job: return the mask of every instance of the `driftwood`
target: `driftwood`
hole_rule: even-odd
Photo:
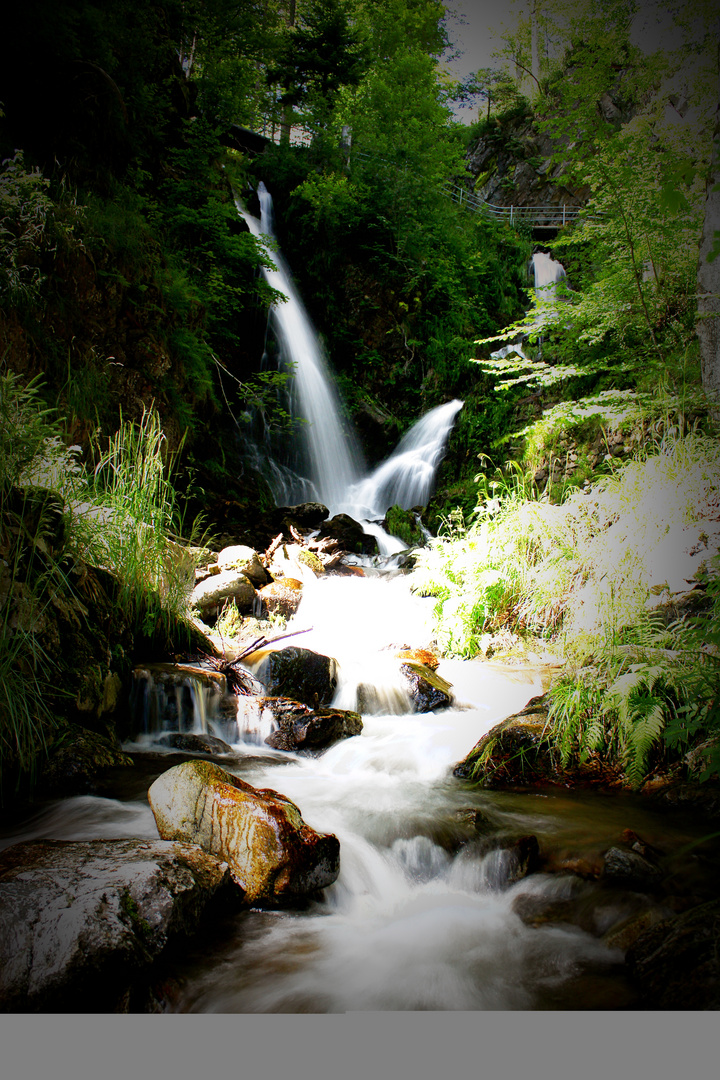
[[[237,666],[241,660],[263,647],[284,639],[306,633],[314,628],[309,627],[302,630],[298,630],[282,634],[269,638],[261,636],[256,639],[248,646],[232,661],[208,656],[204,658],[204,662],[216,672],[225,675],[228,689],[237,694],[249,695],[253,692],[250,675]]]
[[[311,626],[302,630],[298,630],[282,634],[269,638],[262,636],[258,638],[241,652],[232,663],[236,663],[261,648],[267,645],[272,644],[280,640],[306,633],[313,629]]]

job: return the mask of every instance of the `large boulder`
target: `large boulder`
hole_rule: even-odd
[[[217,612],[220,606],[226,602],[233,601],[236,605],[239,612],[253,613],[257,594],[254,586],[244,573],[235,569],[227,569],[215,574],[196,585],[192,592],[191,599],[193,607],[199,610],[204,617]]]
[[[254,673],[265,687],[268,696],[289,698],[315,708],[330,703],[337,687],[337,665],[334,659],[307,649],[291,646],[268,654]]]
[[[316,529],[328,516],[328,509],[325,505],[315,502],[307,502],[290,506],[279,507],[267,514],[267,521],[276,532],[282,530],[288,532],[291,525],[297,529]]]
[[[270,789],[257,789],[212,763],[204,760],[185,761],[164,773],[150,786],[148,797],[161,838],[191,842],[227,862],[235,879],[245,891],[247,902],[288,903],[330,885],[339,874],[339,842],[333,834],[320,834],[306,825],[297,806],[284,796]]]
[[[340,740],[361,734],[363,727],[362,719],[358,713],[347,710],[320,708],[314,710],[298,702],[283,698],[264,697],[259,700],[259,706],[270,711],[278,726],[264,741],[275,749],[288,751],[324,749]]]
[[[36,840],[9,847],[0,854],[0,1008],[5,1011],[114,1012],[133,1008],[132,988],[141,984],[142,974],[171,938],[195,933],[211,913],[241,905],[243,897],[225,862],[189,844],[156,840],[123,839],[83,841]]]
[[[378,547],[376,538],[365,532],[360,524],[348,515],[341,513],[326,521],[321,527],[318,533],[318,539],[329,538],[337,540],[342,548],[349,552],[373,555],[378,553]]]
[[[261,563],[257,552],[251,547],[244,545],[231,545],[222,549],[218,556],[218,564],[220,573],[231,570],[237,571],[245,575],[255,587],[260,588],[270,580],[266,570]]]

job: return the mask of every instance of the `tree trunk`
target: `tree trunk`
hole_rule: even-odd
[[[720,253],[710,262],[707,257],[720,243],[720,89],[719,85],[719,100],[713,137],[713,145],[698,268],[698,305],[697,332],[700,343],[702,382],[703,388],[712,405],[712,415],[720,420]],[[720,79],[720,45],[718,51],[719,83]]]

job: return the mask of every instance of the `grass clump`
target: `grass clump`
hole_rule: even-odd
[[[137,647],[182,647],[190,642],[189,603],[198,551],[179,540],[184,526],[172,480],[173,459],[168,455],[159,416],[153,409],[145,411],[138,423],[124,421],[102,451],[98,435],[95,441],[97,457],[94,469],[83,463],[79,447],[65,446],[59,422],[41,400],[37,382],[24,383],[15,373],[0,371],[0,772],[11,767],[31,776],[38,754],[44,750],[57,719],[48,705],[62,699],[62,639],[49,651],[46,645],[57,638],[57,612],[72,612],[72,619],[86,622],[86,636],[93,634],[90,615],[76,591],[71,570],[89,566],[110,572],[117,584],[113,598],[117,625],[130,628]],[[76,685],[65,696],[75,699]]]
[[[551,691],[551,723],[563,763],[598,750],[623,764],[629,782],[637,787],[665,752],[687,752],[699,737],[711,741],[701,769],[703,777],[720,771],[720,754],[711,743],[720,728],[717,705],[720,677],[718,654],[720,503],[720,464],[714,439],[695,432],[683,437],[669,437],[597,480],[586,491],[570,490],[560,505],[538,494],[529,477],[516,464],[498,480],[485,481],[474,522],[467,528],[456,521],[421,554],[414,576],[415,590],[434,596],[437,639],[448,652],[468,657],[484,651],[483,636],[504,627],[520,635],[535,635],[566,657],[566,671]],[[687,593],[698,607],[683,609]]]

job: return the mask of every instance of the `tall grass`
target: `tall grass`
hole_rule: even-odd
[[[14,373],[0,371],[0,782],[3,763],[10,761],[31,772],[38,749],[44,748],[46,729],[53,723],[45,698],[51,661],[41,644],[38,631],[43,627],[49,589],[61,574],[51,559],[47,559],[51,509],[47,499],[33,499],[27,488],[21,487],[34,463],[42,457],[46,442],[54,433],[49,411],[41,402],[36,379],[26,385]]]
[[[54,619],[52,603],[73,592],[66,571],[69,559],[107,570],[116,578],[117,623],[129,627],[136,637],[162,649],[191,637],[186,618],[198,552],[180,540],[184,526],[172,477],[175,457],[169,453],[157,411],[146,409],[138,423],[122,421],[116,434],[101,448],[99,435],[95,441],[95,468],[89,469],[82,461],[79,447],[65,447],[59,423],[40,398],[37,381],[26,384],[13,373],[0,371],[0,771],[10,763],[29,773],[53,723],[46,699],[57,699],[60,657],[47,655],[43,637]]]
[[[86,501],[72,505],[74,542],[84,561],[108,570],[116,576],[119,585],[118,604],[134,631],[158,642],[171,636],[173,627],[187,618],[197,558],[193,554],[192,542],[199,541],[199,523],[193,523],[189,542],[180,544],[184,523],[172,477],[178,454],[169,453],[159,417],[155,410],[146,408],[138,422],[124,420],[103,451],[98,437],[95,442],[97,462],[91,475],[87,476]]]

